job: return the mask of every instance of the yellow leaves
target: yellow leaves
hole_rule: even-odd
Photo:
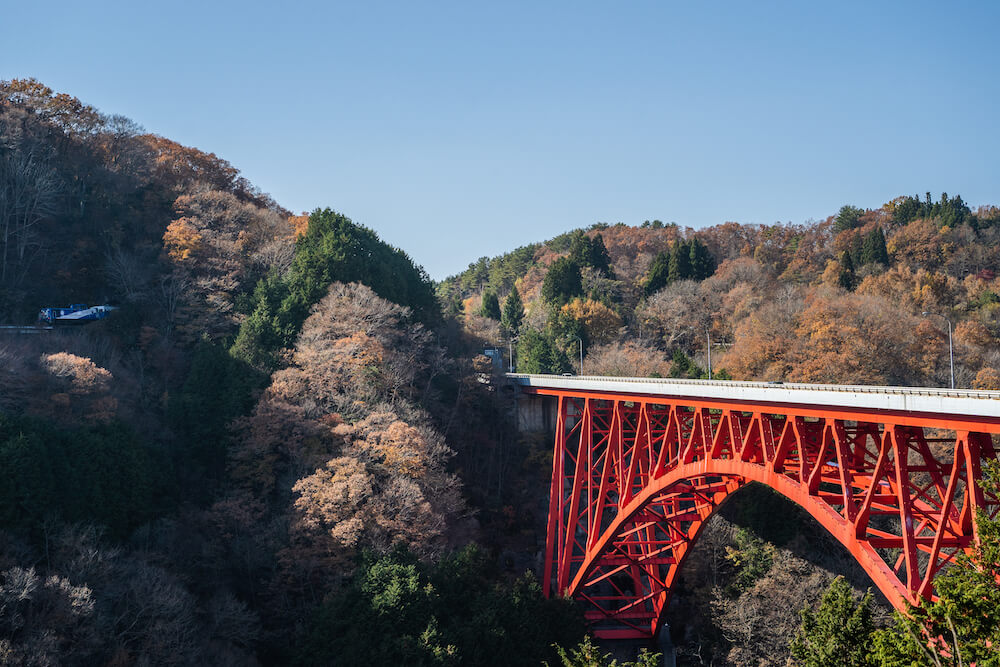
[[[297,239],[305,234],[308,230],[309,218],[308,214],[303,213],[302,215],[296,216],[290,216],[288,219],[288,223],[292,231],[292,238]]]
[[[951,304],[957,299],[962,286],[956,279],[942,272],[928,270],[921,268],[914,271],[907,265],[899,264],[881,274],[866,276],[855,290],[858,295],[876,295],[887,298],[907,310],[918,312],[925,310],[937,310]]]
[[[898,263],[924,267],[932,267],[939,264],[943,256],[943,245],[952,230],[948,228],[940,228],[930,219],[919,218],[912,221],[890,237],[887,241],[887,249],[889,253]]]
[[[376,431],[358,445],[363,450],[368,450],[381,460],[383,465],[397,473],[412,478],[421,478],[427,471],[426,443],[420,433],[416,429],[402,421],[394,421],[383,431]]]
[[[820,282],[825,285],[832,287],[838,286],[841,267],[840,262],[836,259],[829,259],[826,264],[825,268],[820,278]]]
[[[601,303],[593,300],[577,298],[561,307],[562,314],[579,322],[584,328],[591,343],[596,344],[606,343],[617,338],[622,322],[620,316],[613,310]]]
[[[795,381],[858,384],[907,384],[903,380],[910,374],[914,358],[918,351],[914,331],[919,321],[893,307],[892,303],[880,297],[822,292],[815,295],[798,317],[795,331],[796,343],[792,357],[794,364],[788,378]]]
[[[164,244],[169,256],[176,261],[183,261],[189,259],[201,247],[202,235],[192,224],[190,220],[182,217],[169,224],[163,236]]]
[[[356,546],[365,524],[355,512],[372,492],[373,481],[362,462],[352,456],[342,456],[329,460],[325,467],[296,482],[292,489],[298,496],[293,504],[299,512],[297,528],[312,531],[325,531],[342,547],[352,548]]]
[[[973,381],[972,388],[979,390],[1000,390],[1000,371],[990,367],[987,367],[980,370]]]
[[[334,436],[343,443],[338,455],[294,484],[296,515],[290,530],[299,556],[312,553],[329,562],[347,558],[351,551],[362,546],[383,551],[398,543],[405,544],[417,554],[427,555],[442,547],[441,540],[448,518],[461,504],[455,479],[442,470],[443,458],[449,451],[433,431],[409,424],[391,412],[381,410],[354,424],[341,423],[338,419],[327,420]]]
[[[363,457],[377,464],[386,472],[393,476],[400,475],[415,479],[423,478],[436,463],[437,457],[448,450],[438,443],[430,442],[421,430],[400,419],[392,412],[375,412],[353,425],[339,424],[334,429],[334,433],[348,442]]]

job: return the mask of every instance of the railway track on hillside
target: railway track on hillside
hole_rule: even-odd
[[[0,325],[0,335],[5,335],[38,334],[51,331],[55,328],[51,326],[36,326],[32,325],[28,326],[20,325]]]

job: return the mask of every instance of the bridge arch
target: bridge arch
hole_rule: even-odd
[[[845,546],[887,598],[898,608],[933,594],[933,577],[959,554],[971,550],[975,537],[974,513],[980,509],[996,516],[1000,502],[980,489],[981,461],[998,456],[992,435],[1000,432],[1000,416],[976,417],[712,398],[598,391],[534,386],[527,390],[558,397],[544,576],[548,594],[571,595],[582,602],[594,635],[606,638],[654,637],[660,629],[675,578],[706,523],[725,500],[749,482],[759,482],[799,505]]]

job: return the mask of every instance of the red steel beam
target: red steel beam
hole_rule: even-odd
[[[1000,419],[988,416],[981,418],[880,410],[581,391],[531,386],[522,391],[559,399],[544,568],[545,593],[573,596],[583,603],[594,634],[602,638],[651,637],[658,634],[676,575],[708,520],[723,502],[749,481],[763,483],[805,509],[852,554],[897,609],[933,594],[933,578],[941,568],[974,546],[976,509],[996,515],[1000,502],[981,488],[981,460],[998,458],[993,435],[1000,433]]]

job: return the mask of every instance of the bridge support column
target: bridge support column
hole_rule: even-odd
[[[518,431],[522,433],[536,433],[543,432],[551,434],[555,432],[557,419],[558,399],[554,397],[534,394],[521,393],[516,397]]]
[[[662,654],[662,658],[661,663],[662,667],[676,667],[676,658],[674,646],[670,634],[670,629],[668,625],[664,623],[657,638],[657,646],[656,650]]]

